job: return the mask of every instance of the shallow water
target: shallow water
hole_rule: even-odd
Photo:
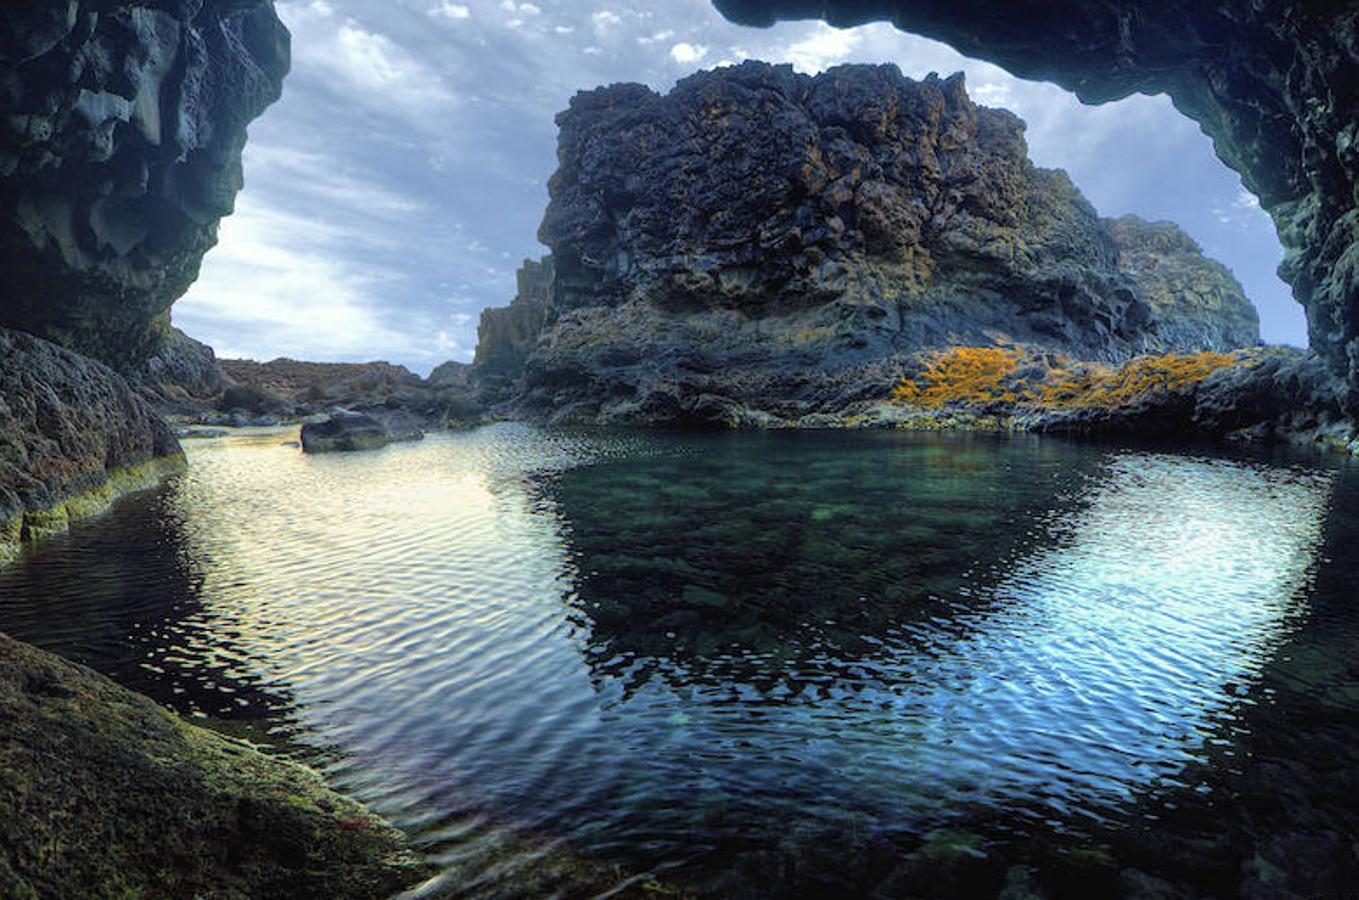
[[[943,894],[1032,880],[1050,892],[1133,878],[1165,863],[1157,840],[1199,839],[1209,825],[1235,856],[1160,873],[1212,888],[1259,876],[1239,844],[1285,828],[1242,804],[1240,782],[1260,780],[1260,758],[1293,757],[1276,790],[1316,814],[1298,826],[1307,845],[1337,839],[1328,877],[1345,878],[1353,801],[1331,798],[1289,742],[1318,729],[1306,746],[1340,766],[1327,744],[1359,712],[1359,617],[1349,590],[1359,574],[1350,522],[1359,522],[1356,474],[1336,463],[1099,446],[1049,439],[852,433],[704,434],[546,431],[507,424],[367,454],[305,457],[271,432],[192,444],[190,471],[35,551],[0,577],[0,630],[89,664],[181,711],[305,759],[413,833],[425,851],[486,892],[535,861],[520,837],[704,891],[733,895],[900,893],[902,883]]]

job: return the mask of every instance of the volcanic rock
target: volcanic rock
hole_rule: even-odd
[[[154,3],[93,0],[6,3],[0,10],[0,181],[0,268],[7,282],[0,324],[33,333],[131,372],[168,336],[167,310],[197,277],[202,256],[216,241],[218,219],[230,213],[242,181],[241,158],[247,124],[278,98],[289,63],[289,37],[268,0],[160,0]]]
[[[1351,386],[1359,385],[1359,122],[1359,5],[1347,2],[1228,0],[1045,0],[1008,4],[977,0],[713,0],[722,14],[742,24],[767,25],[778,19],[822,18],[839,27],[886,19],[902,29],[948,43],[970,57],[989,60],[1022,77],[1056,82],[1089,103],[1101,103],[1139,93],[1165,93],[1213,138],[1215,150],[1273,218],[1286,254],[1280,273],[1307,311],[1310,345]]]
[[[1229,272],[1211,263],[1173,226],[1105,222],[1062,172],[1036,168],[1027,158],[1023,122],[1008,112],[975,106],[960,75],[914,82],[893,66],[841,66],[811,78],[786,67],[749,62],[690,76],[663,97],[640,85],[616,85],[578,94],[560,117],[559,168],[549,183],[550,202],[538,235],[553,255],[520,271],[519,294],[508,308],[483,314],[475,363],[487,402],[503,402],[530,416],[647,422],[689,420],[761,425],[842,408],[864,390],[892,381],[890,360],[925,348],[1015,342],[1050,347],[1080,358],[1113,362],[1146,352],[1230,349],[1257,340],[1254,311]]]

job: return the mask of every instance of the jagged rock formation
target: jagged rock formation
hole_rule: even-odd
[[[6,897],[24,898],[120,895],[153,898],[367,898],[388,896],[432,874],[406,848],[401,834],[356,803],[327,789],[315,774],[297,765],[265,756],[250,745],[190,725],[148,699],[116,685],[101,675],[0,635],[0,790],[0,881]]]
[[[1132,214],[1106,222],[1118,248],[1119,269],[1132,277],[1152,309],[1160,339],[1169,347],[1219,350],[1251,346],[1259,339],[1259,316],[1229,268],[1203,254],[1198,244],[1173,222],[1150,223]]]
[[[911,81],[894,66],[842,66],[812,78],[783,67],[749,62],[685,78],[665,97],[639,85],[618,85],[578,94],[560,117],[559,168],[549,184],[550,200],[539,234],[553,256],[520,272],[519,295],[509,308],[483,314],[476,360],[487,401],[517,395],[522,409],[577,417],[649,421],[692,418],[759,425],[762,411],[787,419],[845,404],[863,382],[863,368],[921,348],[1014,341],[1053,347],[1083,358],[1113,360],[1159,350],[1227,349],[1256,340],[1253,309],[1227,271],[1203,260],[1190,240],[1169,243],[1176,260],[1157,265],[1155,241],[1130,223],[1104,223],[1063,172],[1038,169],[1028,160],[1022,122],[1011,113],[975,106],[960,76]],[[1118,234],[1125,234],[1130,264],[1122,263]]]
[[[103,509],[116,494],[153,483],[160,474],[182,461],[179,445],[170,430],[123,378],[104,365],[27,334],[0,328],[0,563],[4,561],[23,544],[66,529],[70,521]]]
[[[0,324],[36,334],[129,371],[158,346],[168,330],[167,309],[195,280],[203,254],[215,243],[218,220],[230,212],[242,182],[241,159],[247,124],[278,97],[289,62],[289,38],[269,0],[54,0],[5,4],[0,10],[0,159],[0,265],[7,283]]]
[[[990,60],[1022,77],[1054,81],[1094,104],[1138,93],[1165,93],[1213,138],[1218,156],[1235,170],[1273,218],[1287,255],[1280,272],[1307,311],[1311,347],[1352,386],[1359,385],[1359,125],[1359,6],[1348,2],[1148,0],[1043,0],[1005,5],[979,0],[713,0],[720,11],[736,22],[764,26],[779,18],[821,18],[841,26],[886,19],[902,29],[947,42],[969,56]]]

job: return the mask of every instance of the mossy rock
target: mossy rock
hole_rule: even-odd
[[[335,793],[307,768],[265,755],[251,745],[192,726],[150,701],[87,669],[0,635],[0,811],[0,880],[8,897],[266,898],[367,898],[388,896],[432,874],[406,846],[400,833],[357,803]]]

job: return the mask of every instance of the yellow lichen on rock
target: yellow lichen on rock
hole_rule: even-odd
[[[938,408],[950,403],[964,403],[1017,402],[1020,398],[1008,383],[1008,379],[1018,370],[1022,354],[1020,350],[995,347],[957,347],[935,353],[926,359],[924,370],[917,377],[903,379],[894,390],[893,399],[898,402],[923,408]]]
[[[998,403],[1014,406],[1014,413],[1052,409],[1114,409],[1129,406],[1159,392],[1178,392],[1193,387],[1221,368],[1249,363],[1249,354],[1205,352],[1137,357],[1117,367],[1002,347],[957,347],[925,355],[920,372],[902,379],[891,393],[893,402],[929,411],[947,407],[985,406]]]
[[[1173,392],[1183,390],[1199,383],[1218,370],[1242,362],[1241,356],[1226,353],[1200,352],[1188,354],[1166,354],[1135,358],[1116,369],[1095,365],[1086,366],[1086,371],[1079,373],[1064,369],[1055,369],[1051,378],[1041,388],[1034,399],[1040,405],[1049,407],[1113,409],[1129,405],[1159,391]]]

